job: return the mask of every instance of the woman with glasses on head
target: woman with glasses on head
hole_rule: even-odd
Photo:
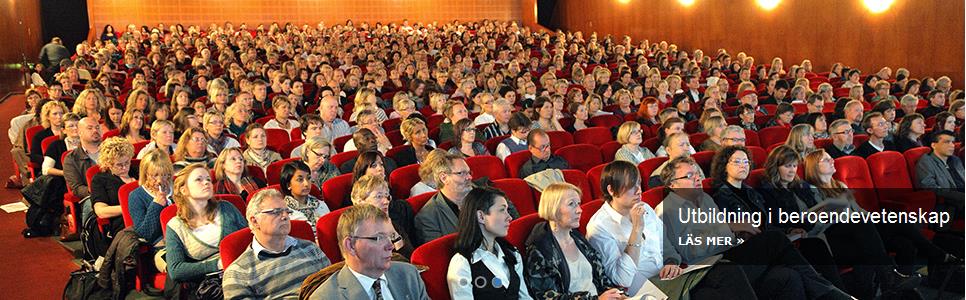
[[[393,227],[396,232],[396,236],[392,240],[396,252],[407,259],[411,256],[414,247],[410,237],[414,231],[414,226],[413,219],[415,215],[414,211],[409,203],[404,200],[396,200],[392,199],[389,189],[388,183],[384,178],[377,176],[364,175],[354,182],[351,194],[352,205],[358,205],[369,204],[375,206],[389,215]]]
[[[203,164],[192,164],[177,173],[172,187],[174,203],[178,209],[175,217],[168,222],[165,231],[165,259],[167,263],[166,271],[168,276],[165,286],[165,298],[179,298],[187,294],[193,294],[199,283],[209,274],[222,270],[226,267],[221,264],[219,245],[224,237],[234,232],[247,227],[247,220],[232,204],[215,199],[209,171]]]
[[[449,150],[450,153],[463,155],[465,157],[469,157],[481,155],[489,155],[488,151],[484,145],[476,140],[476,128],[469,119],[462,119],[454,124],[454,135],[458,137],[457,139]]]
[[[541,218],[548,221],[539,223],[532,230],[526,242],[527,257],[524,270],[531,296],[537,299],[569,298],[573,299],[621,299],[622,295],[616,284],[605,274],[600,254],[578,230],[582,211],[580,206],[581,198],[581,190],[570,183],[553,183],[543,190],[538,211]]]
[[[488,187],[478,187],[472,189],[466,196],[459,213],[457,228],[457,235],[454,247],[456,254],[451,258],[446,277],[452,299],[531,299],[523,274],[523,260],[518,250],[505,239],[512,218],[509,212],[509,202],[502,191]]]
[[[643,132],[640,124],[634,121],[630,121],[622,123],[617,132],[617,142],[622,144],[621,148],[618,149],[615,155],[615,160],[620,160],[627,161],[635,165],[637,165],[646,160],[655,157],[653,153],[648,149],[639,145],[643,142]]]
[[[242,149],[233,146],[222,151],[216,160],[214,165],[216,194],[229,194],[240,195],[242,199],[248,199],[249,195],[266,186],[266,184],[262,179],[250,176],[247,169],[243,156]]]

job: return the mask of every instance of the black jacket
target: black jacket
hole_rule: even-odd
[[[742,182],[741,190],[731,187],[728,183],[715,180],[713,187],[714,191],[713,198],[718,207],[733,212],[739,211],[744,212],[761,213],[762,219],[762,230],[779,229],[773,226],[768,226],[766,218],[768,212],[763,197],[753,188]]]
[[[524,276],[527,280],[527,284],[531,296],[535,299],[597,299],[593,296],[586,292],[569,293],[571,275],[567,261],[559,245],[553,235],[548,222],[541,222],[535,226],[526,242],[526,252],[524,266]],[[617,286],[605,273],[599,252],[576,230],[572,230],[570,234],[580,252],[591,265],[593,276],[592,280],[597,290],[598,295],[613,287]]]
[[[790,189],[782,187],[777,187],[767,180],[761,181],[761,187],[757,189],[761,194],[765,204],[766,208],[770,210],[774,217],[780,210],[784,212],[800,212],[801,210],[798,206],[796,200],[800,199],[804,202],[806,206],[811,207],[817,204],[816,200],[809,184],[804,182],[798,187]],[[807,231],[814,227],[814,224],[805,222],[795,223],[787,223],[773,222],[770,224],[782,229],[801,228]]]

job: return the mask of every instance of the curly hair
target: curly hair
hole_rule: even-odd
[[[123,158],[130,160],[134,155],[134,147],[124,137],[111,137],[102,142],[99,147],[98,164],[102,171],[108,171],[112,165],[116,163]]]
[[[736,145],[732,146],[728,146],[721,149],[717,152],[713,158],[711,172],[711,177],[716,184],[727,181],[727,166],[733,154],[739,151],[743,152],[748,156],[749,162],[749,170],[753,169],[753,165],[751,161],[752,157],[751,154],[746,147]]]

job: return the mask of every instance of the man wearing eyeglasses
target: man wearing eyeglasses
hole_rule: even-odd
[[[872,112],[866,116],[862,123],[868,134],[869,140],[859,146],[855,151],[855,155],[867,158],[873,154],[884,151],[895,151],[896,149],[893,143],[884,139],[889,135],[889,131],[891,127],[880,112]]]
[[[447,234],[456,232],[456,228],[459,212],[465,197],[472,188],[472,174],[462,155],[446,153],[438,167],[432,171],[439,190],[423,207],[414,218],[416,233],[417,245],[433,240]]]
[[[848,119],[838,119],[829,126],[832,142],[825,147],[826,152],[834,159],[837,158],[850,155],[854,155],[856,148],[853,143],[854,136],[854,132]]]
[[[550,169],[558,169],[560,170],[569,169],[570,167],[567,161],[560,157],[552,154],[551,149],[551,142],[547,133],[541,129],[532,129],[527,137],[528,149],[532,156],[523,164],[519,171],[519,178],[526,178],[534,174]]]
[[[259,192],[253,196],[246,209],[246,215],[253,237],[251,245],[230,265],[225,270],[222,284],[225,299],[259,299],[297,297],[302,283],[308,276],[331,264],[329,260],[314,242],[294,238],[289,235],[291,229],[290,216],[293,210],[288,208],[281,193],[272,189]]]
[[[341,252],[346,264],[323,283],[311,294],[310,299],[363,299],[386,300],[411,299],[429,299],[423,282],[414,266],[408,263],[391,261],[393,248],[392,237],[394,231],[387,214],[375,206],[366,204],[349,207],[340,217],[337,227],[337,236]]]
[[[844,110],[844,116],[846,120],[848,120],[852,130],[854,134],[865,134],[865,129],[861,126],[861,122],[863,119],[863,111],[864,107],[862,101],[858,100],[851,100],[845,105]]]

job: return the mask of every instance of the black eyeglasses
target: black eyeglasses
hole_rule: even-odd
[[[357,239],[364,239],[374,241],[380,244],[384,244],[388,241],[391,245],[401,240],[401,236],[395,233],[390,234],[377,234],[373,236],[350,236],[350,238]]]

